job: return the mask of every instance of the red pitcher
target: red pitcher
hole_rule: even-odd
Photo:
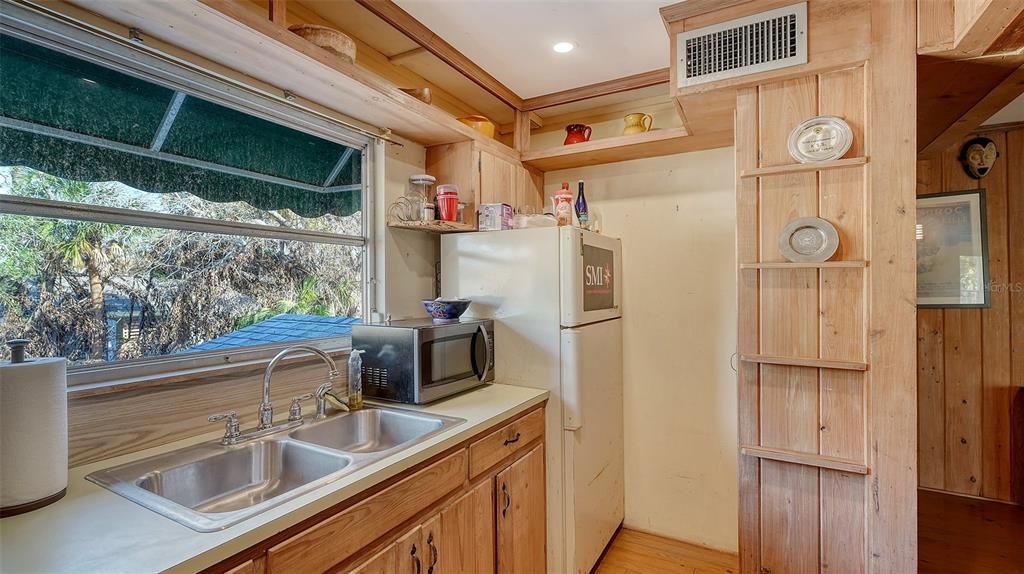
[[[590,140],[592,130],[590,126],[579,124],[570,124],[565,127],[567,134],[563,144],[566,145],[588,141]]]

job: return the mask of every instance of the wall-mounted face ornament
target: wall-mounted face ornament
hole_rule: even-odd
[[[980,180],[988,174],[999,155],[994,141],[985,137],[976,137],[966,142],[961,149],[960,160],[965,170],[972,178]]]

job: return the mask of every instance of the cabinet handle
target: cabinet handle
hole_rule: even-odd
[[[415,574],[421,574],[421,563],[419,558],[417,554],[417,547],[414,543],[411,548],[411,554],[415,568]]]
[[[508,491],[507,483],[502,483],[502,492],[505,498],[505,503],[502,510],[502,516],[505,517],[510,506],[511,502],[511,496]]]
[[[507,445],[513,444],[519,441],[521,437],[521,433],[520,432],[516,432],[515,436],[513,438],[507,439],[504,442],[504,446],[509,446]]]
[[[431,551],[431,562],[427,570],[427,574],[433,574],[434,568],[437,565],[439,557],[439,553],[436,547],[433,542],[433,533],[431,532],[428,536],[427,544]]]

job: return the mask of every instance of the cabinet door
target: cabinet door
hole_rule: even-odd
[[[383,550],[366,561],[355,566],[350,574],[423,574],[422,529],[418,526],[406,533],[396,541]]]
[[[426,521],[421,527],[422,531],[421,536],[423,554],[422,558],[425,566],[425,570],[426,574],[441,574],[447,571],[445,558],[442,554],[441,549],[441,542],[443,538],[441,514],[439,513]]]
[[[513,188],[516,180],[515,167],[512,163],[485,151],[480,151],[480,193],[481,203],[506,203],[514,206],[515,200]]]
[[[533,172],[525,167],[521,166],[516,168],[516,194],[514,206],[519,211],[525,213],[543,213],[544,209],[543,174]]]
[[[396,546],[393,544],[366,561],[356,566],[351,572],[351,574],[392,574],[399,571],[396,568],[396,558],[397,560]]]
[[[546,567],[546,525],[545,470],[543,445],[538,445],[528,454],[497,475],[495,483],[496,488],[497,553],[499,574],[544,574]]]
[[[443,574],[493,574],[495,566],[495,532],[494,519],[493,480],[487,480],[446,508],[441,515],[441,525],[442,535],[440,549],[442,569]]]

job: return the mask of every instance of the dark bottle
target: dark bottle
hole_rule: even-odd
[[[575,211],[581,228],[588,229],[589,217],[588,206],[584,191],[584,184],[583,180],[578,180],[578,194],[575,203]]]

